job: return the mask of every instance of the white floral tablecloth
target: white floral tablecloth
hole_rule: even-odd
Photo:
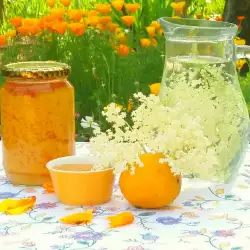
[[[57,221],[63,216],[81,211],[82,207],[71,207],[59,203],[55,195],[46,193],[44,189],[40,187],[12,186],[6,178],[3,170],[0,165],[0,200],[8,198],[21,198],[33,196],[37,196],[37,202],[35,207],[25,214],[15,216],[0,214],[0,250],[75,250],[85,249],[94,250],[179,250],[211,250],[215,249],[250,250],[250,148],[236,181],[231,185],[214,186],[207,188],[203,188],[197,184],[185,183],[181,194],[174,204],[161,210],[139,210],[134,208],[126,202],[120,193],[118,185],[115,185],[112,201],[102,206],[95,207],[94,220],[90,225],[64,225]],[[116,214],[122,211],[132,211],[135,216],[135,223],[118,229],[108,230],[107,216]],[[77,144],[78,154],[86,153],[85,144]]]

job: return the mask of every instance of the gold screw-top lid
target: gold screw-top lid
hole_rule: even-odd
[[[62,63],[50,61],[31,61],[29,62],[22,62],[9,64],[3,67],[2,71],[2,75],[6,77],[12,77],[14,78],[18,77],[32,79],[44,79],[48,78],[67,77],[71,72],[71,68],[69,65]]]

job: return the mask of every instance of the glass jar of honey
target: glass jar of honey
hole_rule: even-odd
[[[69,66],[63,63],[51,62],[23,62],[6,65],[2,71],[6,81],[3,88],[1,110],[2,133],[3,147],[3,165],[8,178],[14,184],[35,185],[39,185],[51,182],[49,174],[46,168],[46,163],[52,159],[75,154],[75,148],[74,89],[67,79],[71,70]]]

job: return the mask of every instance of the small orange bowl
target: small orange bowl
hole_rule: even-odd
[[[97,171],[93,170],[93,166],[96,162],[93,156],[69,156],[68,157],[64,157],[53,160],[47,163],[47,167],[50,173],[52,180],[55,192],[61,202],[68,205],[83,206],[88,206],[99,205],[107,202],[111,199],[112,195],[114,180],[114,175],[112,169],[108,169]]]

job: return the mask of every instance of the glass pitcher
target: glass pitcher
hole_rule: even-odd
[[[236,35],[237,30],[237,26],[231,23],[192,19],[181,19],[164,17],[159,19],[166,38],[166,53],[164,70],[161,88],[159,95],[163,104],[172,107],[181,104],[181,114],[188,114],[199,118],[202,126],[203,132],[209,140],[209,145],[206,150],[213,150],[216,156],[217,162],[214,166],[204,173],[202,167],[194,169],[192,173],[184,173],[185,177],[207,180],[211,182],[222,183],[229,182],[235,175],[242,161],[248,141],[249,119],[248,111],[239,83],[235,65],[236,59],[244,57],[250,50],[248,46],[240,46],[236,47],[233,40]],[[193,161],[198,160],[194,157]]]

